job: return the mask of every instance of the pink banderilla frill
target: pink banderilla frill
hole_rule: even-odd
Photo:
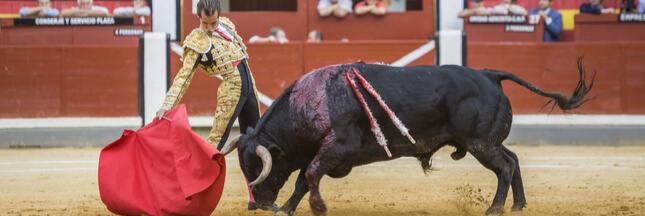
[[[375,136],[378,142],[384,149],[389,157],[392,157],[391,153],[387,147],[387,141],[371,111],[367,103],[364,98],[360,93],[358,86],[355,82],[351,77],[350,73],[346,73],[346,76],[355,94],[359,100],[364,109],[366,114],[370,120],[371,129]],[[353,73],[358,77],[361,83],[366,90],[379,102],[382,107],[388,114],[391,119],[396,126],[401,132],[405,136],[414,144],[416,143],[414,139],[410,136],[408,130],[398,118],[385,103],[377,92],[373,88],[356,70],[352,68]]]
[[[371,95],[378,101],[381,106],[387,113],[390,118],[395,125],[400,131],[402,135],[406,136],[411,142],[411,143],[415,144],[417,142],[410,136],[409,131],[402,122],[386,104],[382,98],[381,97],[367,81],[363,76],[358,73],[353,67],[352,69],[353,73],[358,77],[362,84]]]

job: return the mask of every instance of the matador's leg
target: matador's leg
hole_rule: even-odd
[[[212,145],[216,146],[219,151],[224,146],[219,143],[223,140],[226,140],[235,118],[233,118],[241,95],[242,86],[240,78],[234,74],[230,74],[225,76],[223,81],[218,88],[217,97],[217,106],[213,123],[213,126],[207,141]]]
[[[255,126],[259,118],[260,113],[258,100],[255,92],[253,80],[245,60],[237,66],[238,70],[232,76],[226,77],[218,89],[218,105],[212,129],[208,141],[213,145],[217,145],[217,149],[222,149],[229,135],[235,119],[238,118],[240,126],[241,133],[245,134],[247,128]]]

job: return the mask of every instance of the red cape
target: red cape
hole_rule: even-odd
[[[222,193],[225,177],[225,162],[224,155],[192,131],[189,124],[185,106],[181,104],[166,114],[172,121],[165,119],[153,122],[141,128],[137,131],[125,130],[121,138],[110,144],[101,151],[98,172],[98,180],[101,199],[110,211],[116,214],[127,215],[140,215],[144,214],[153,215],[211,215],[218,203]]]

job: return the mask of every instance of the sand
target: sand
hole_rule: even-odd
[[[512,197],[510,193],[505,208],[507,215],[645,215],[645,146],[608,147],[604,146],[533,146],[513,145],[508,147],[519,156],[528,207],[521,214],[511,213]],[[449,155],[453,149],[448,147],[439,151],[433,160],[435,169],[427,175],[423,173],[418,161],[413,158],[404,158],[355,168],[348,177],[336,179],[325,176],[321,182],[321,194],[326,203],[330,215],[483,215],[492,200],[497,182],[495,175],[483,167],[470,155],[460,161],[453,161]],[[97,181],[97,166],[101,148],[54,148],[50,149],[0,149],[0,215],[112,215],[101,201]],[[225,188],[220,203],[212,215],[273,215],[272,212],[245,210],[248,199],[243,177],[239,168],[236,151],[227,157],[227,172]],[[277,201],[279,205],[286,201],[293,190],[297,173],[294,173],[282,189]],[[296,211],[294,215],[311,215],[307,194]]]

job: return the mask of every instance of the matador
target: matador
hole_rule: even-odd
[[[178,105],[189,85],[197,67],[203,69],[208,76],[222,75],[223,81],[217,91],[217,106],[212,129],[207,140],[212,145],[217,146],[218,151],[222,149],[229,135],[230,130],[236,117],[239,117],[239,124],[241,133],[245,133],[247,127],[255,126],[260,116],[259,105],[255,83],[247,62],[248,55],[246,51],[246,47],[235,30],[235,26],[228,18],[219,16],[219,23],[211,35],[201,28],[194,29],[184,40],[183,66],[179,71],[167,93],[161,109],[167,111]]]

